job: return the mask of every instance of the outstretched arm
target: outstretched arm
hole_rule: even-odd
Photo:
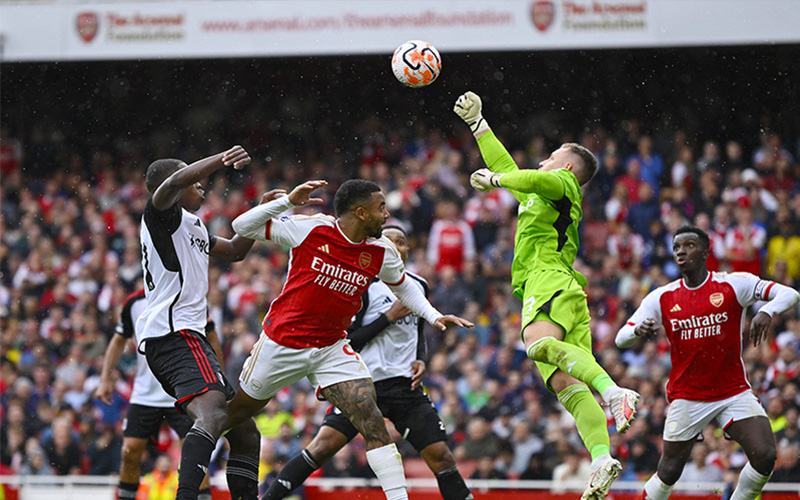
[[[479,96],[472,92],[467,92],[459,97],[453,109],[455,113],[465,121],[472,131],[476,139],[485,162],[491,171],[504,173],[518,170],[516,163],[503,145],[497,138],[482,115],[482,102]]]
[[[766,287],[762,297],[769,302],[761,308],[758,313],[751,322],[749,335],[754,347],[762,341],[766,340],[769,328],[772,318],[775,314],[780,314],[796,306],[800,300],[800,294],[794,289],[772,281],[768,284],[761,285]]]
[[[665,330],[661,323],[662,318],[658,296],[653,291],[642,300],[642,302],[639,307],[628,321],[618,332],[615,341],[616,345],[621,348],[627,348],[634,344],[637,339],[642,338],[652,338]]]
[[[431,305],[425,296],[422,291],[405,279],[399,283],[392,285],[387,283],[390,289],[406,307],[430,323],[431,325],[440,330],[445,330],[451,326],[458,326],[470,328],[474,326],[472,323],[465,319],[452,315],[444,315]]]
[[[565,195],[564,181],[551,171],[527,170],[519,170],[507,173],[492,173],[485,169],[480,169],[471,175],[470,180],[471,186],[477,190],[486,192],[498,187],[504,187],[513,192],[524,193],[535,193],[551,200],[559,200]]]
[[[260,241],[267,241],[266,228],[268,222],[277,215],[295,206],[323,203],[321,198],[311,198],[310,193],[320,187],[327,185],[327,181],[307,181],[293,189],[288,196],[278,198],[265,204],[259,205],[238,216],[232,223],[233,230],[240,236]]]
[[[237,234],[231,239],[216,237],[214,243],[209,250],[209,255],[225,260],[234,262],[243,260],[246,255],[252,247],[255,240],[241,236]],[[268,202],[276,199],[281,195],[285,195],[285,190],[281,189],[275,189],[269,191],[262,196],[260,203],[262,205]]]
[[[235,169],[240,169],[250,162],[249,154],[241,147],[237,145],[226,151],[197,161],[179,170],[166,179],[156,190],[153,196],[153,206],[158,210],[163,211],[174,205],[180,197],[183,189],[207,177],[212,173],[222,167],[233,165]]]

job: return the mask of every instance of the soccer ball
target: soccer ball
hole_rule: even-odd
[[[392,58],[392,69],[395,76],[400,82],[409,87],[424,87],[435,81],[439,75],[441,68],[441,57],[435,47],[429,43],[419,40],[411,40],[399,46],[395,51]]]

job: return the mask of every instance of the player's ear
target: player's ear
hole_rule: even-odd
[[[362,205],[358,205],[353,211],[354,215],[359,219],[364,221],[367,217],[367,209]]]

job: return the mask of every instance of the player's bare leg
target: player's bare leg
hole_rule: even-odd
[[[741,445],[748,458],[748,462],[741,472],[737,486],[731,496],[731,500],[753,500],[759,495],[772,474],[777,456],[775,441],[768,418],[759,416],[741,420],[733,423],[726,428],[727,433],[737,442]]]
[[[117,496],[118,500],[133,500],[136,496],[140,479],[141,457],[148,441],[144,438],[124,437],[121,452],[121,463]]]
[[[523,339],[528,357],[536,361],[556,366],[566,374],[598,391],[609,406],[615,419],[617,432],[625,433],[635,418],[637,412],[635,407],[641,397],[634,391],[618,387],[606,372],[597,362],[592,354],[576,346],[563,341],[565,332],[557,325],[548,320],[540,319],[548,317],[546,313],[540,312],[534,321],[523,328]]]
[[[246,394],[240,387],[232,399],[227,403],[228,419],[226,429],[230,429],[248,420],[266,405],[271,399],[261,400],[255,399]]]
[[[323,425],[311,442],[300,454],[290,459],[283,467],[276,478],[272,482],[261,500],[281,500],[299,486],[316,470],[331,459],[335,454],[347,444],[348,440],[346,436],[337,430],[327,425]]]
[[[407,500],[406,484],[401,457],[387,430],[383,417],[377,406],[374,384],[370,378],[362,378],[338,383],[322,389],[322,395],[342,412],[365,439],[368,463],[375,473],[388,500]]]
[[[444,441],[440,441],[431,444],[420,450],[420,455],[424,460],[436,477],[440,492],[444,500],[472,500],[473,497],[469,489],[466,485],[458,469],[453,455],[450,449]]]
[[[663,451],[657,468],[657,472],[646,482],[642,498],[645,500],[666,500],[670,495],[675,484],[682,473],[685,464],[689,458],[696,439],[680,442],[668,441],[663,441]]]

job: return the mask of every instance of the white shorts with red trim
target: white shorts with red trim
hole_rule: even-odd
[[[706,425],[715,419],[724,430],[734,422],[758,416],[766,416],[766,412],[752,391],[748,390],[735,396],[723,400],[711,402],[694,401],[679,399],[672,402],[668,411],[664,427],[663,437],[664,441],[683,442],[695,439],[701,434]]]
[[[243,366],[239,379],[241,389],[249,396],[258,400],[266,400],[271,398],[278,392],[304,377],[314,386],[325,388],[345,381],[371,377],[369,370],[359,354],[350,345],[348,339],[342,339],[329,346],[317,348],[304,348],[298,349],[282,346],[262,333]]]

